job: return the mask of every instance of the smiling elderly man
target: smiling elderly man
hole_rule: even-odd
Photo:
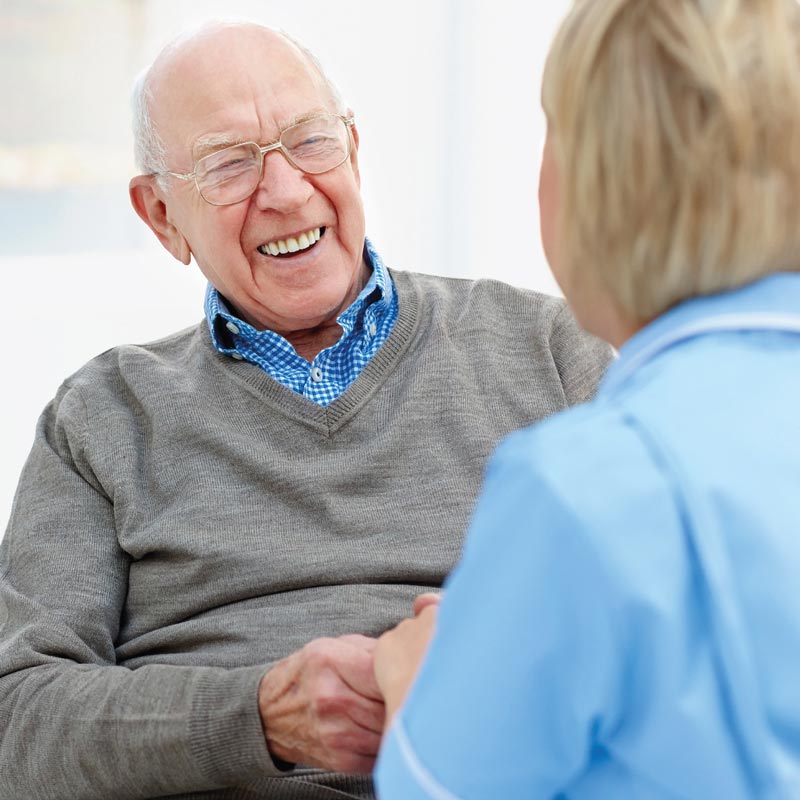
[[[606,349],[580,332],[561,301],[491,281],[472,282],[388,270],[366,236],[359,182],[357,125],[311,55],[284,36],[259,26],[215,24],[166,48],[137,86],[137,150],[143,174],[130,181],[132,205],[171,254],[188,265],[192,257],[209,281],[204,322],[149,345],[118,347],[99,356],[66,381],[40,420],[33,450],[23,473],[0,564],[0,799],[32,798],[332,798],[372,796],[369,776],[382,729],[383,707],[371,670],[375,637],[407,614],[414,595],[441,583],[456,558],[487,455],[505,433],[590,396],[609,357]]]

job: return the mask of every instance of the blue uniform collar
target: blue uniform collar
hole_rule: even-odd
[[[800,273],[778,273],[731,291],[692,299],[667,311],[629,339],[620,350],[618,360],[610,366],[597,393],[601,395],[616,389],[632,374],[660,353],[679,342],[712,332],[752,330],[779,330],[800,333]]]

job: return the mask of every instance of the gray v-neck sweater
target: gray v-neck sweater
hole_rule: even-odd
[[[265,746],[256,703],[256,684],[269,665],[315,638],[356,632],[375,636],[409,614],[415,594],[439,585],[456,560],[487,457],[502,435],[590,396],[609,358],[609,349],[579,331],[562,301],[490,281],[476,282],[394,272],[400,310],[396,328],[345,395],[324,409],[282,386],[254,365],[230,359],[214,350],[205,323],[149,345],[119,347],[102,354],[65,382],[41,418],[0,551],[0,800],[117,800],[166,796],[222,798],[332,798],[372,796],[369,778],[341,776],[299,767],[289,776],[276,769]]]

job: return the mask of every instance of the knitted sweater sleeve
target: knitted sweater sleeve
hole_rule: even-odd
[[[64,798],[100,799],[160,796],[216,788],[278,772],[266,749],[257,709],[256,690],[265,666],[236,669],[151,665],[132,670],[115,665],[115,644],[127,591],[128,556],[116,540],[113,500],[95,477],[85,454],[87,412],[78,390],[66,386],[45,410],[16,495],[10,523],[0,551],[0,800]]]
[[[608,344],[597,338],[588,334],[580,328],[568,306],[564,303],[554,318],[550,334],[550,350],[563,387],[565,398],[569,406],[584,402],[592,398],[602,377],[613,358],[613,351]]]

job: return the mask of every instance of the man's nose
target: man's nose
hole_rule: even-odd
[[[307,203],[315,189],[306,178],[305,174],[290,163],[281,151],[275,150],[265,154],[260,180],[255,193],[255,201],[259,210],[274,210],[283,213],[289,213],[297,210]]]

